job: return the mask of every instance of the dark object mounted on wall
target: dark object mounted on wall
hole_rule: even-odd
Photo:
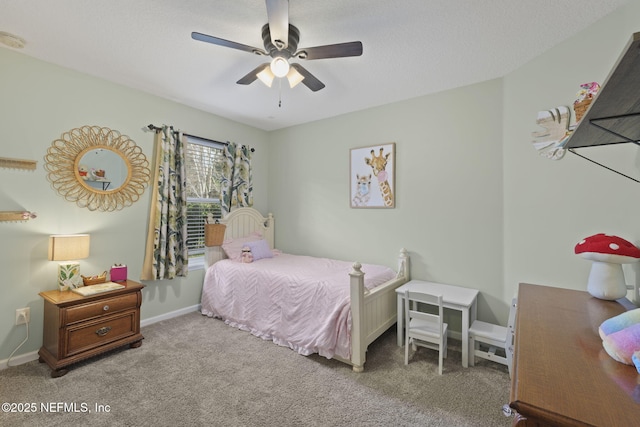
[[[640,31],[633,34],[622,54],[570,138],[567,145],[569,151],[600,166],[640,183],[640,168],[635,162],[640,151]]]

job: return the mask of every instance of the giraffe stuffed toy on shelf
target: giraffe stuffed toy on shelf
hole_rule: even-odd
[[[371,166],[373,173],[377,178],[385,207],[392,207],[394,204],[394,197],[388,181],[388,175],[386,171],[386,166],[391,153],[383,154],[384,148],[380,148],[380,152],[378,156],[375,155],[375,151],[371,149],[371,158],[366,158],[364,159],[367,165]]]

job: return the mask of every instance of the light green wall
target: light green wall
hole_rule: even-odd
[[[501,142],[502,90],[500,79],[392,104],[270,133],[269,206],[276,219],[276,245],[287,252],[336,257],[353,261],[382,263],[395,268],[397,255],[402,247],[410,251],[413,277],[476,288],[482,291],[479,306],[485,312],[502,297],[502,150]],[[396,207],[392,209],[350,209],[349,157],[351,148],[389,143],[396,142]],[[377,190],[377,182],[374,178],[372,190]]]
[[[91,232],[91,256],[81,262],[82,274],[98,274],[115,262],[128,264],[130,278],[139,278],[143,259],[150,191],[132,206],[117,212],[91,212],[66,201],[50,187],[43,165],[43,158],[52,142],[68,130],[85,125],[105,126],[127,135],[139,145],[150,160],[152,155],[153,133],[143,133],[142,127],[150,123],[157,125],[169,124],[193,134],[223,141],[229,140],[255,147],[254,162],[255,206],[261,210],[266,210],[268,198],[266,132],[76,72],[33,59],[7,49],[0,49],[0,121],[2,128],[0,157],[38,160],[37,170],[32,172],[0,168],[0,210],[29,210],[38,213],[37,219],[22,223],[0,223],[0,263],[2,295],[0,299],[0,360],[6,359],[26,335],[24,326],[14,326],[15,308],[31,307],[30,339],[16,354],[22,354],[37,350],[42,342],[42,301],[37,293],[56,288],[57,264],[46,260],[48,234]],[[146,283],[142,312],[142,320],[199,304],[203,274],[201,270],[191,272],[188,278]]]
[[[562,105],[571,106],[581,83],[595,81],[603,83],[633,34],[640,31],[640,1],[626,6],[606,17],[571,39],[532,61],[504,78],[504,215],[505,291],[520,281],[551,286],[585,290],[590,267],[590,263],[574,255],[574,246],[584,237],[600,232],[615,234],[640,245],[639,215],[640,209],[640,185],[570,153],[558,161],[549,160],[537,155],[531,144],[531,132],[539,129],[534,122],[538,112]],[[628,285],[636,281],[638,264],[624,266]],[[511,297],[506,292],[504,298]]]

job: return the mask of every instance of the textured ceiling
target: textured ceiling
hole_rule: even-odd
[[[23,49],[5,48],[109,80],[265,130],[277,129],[504,76],[629,1],[625,0],[337,0],[289,0],[290,23],[298,27],[301,33],[299,48],[360,40],[363,44],[363,56],[299,62],[327,86],[315,94],[302,84],[290,89],[286,83],[268,88],[258,81],[246,86],[236,85],[237,80],[265,61],[264,57],[192,40],[190,34],[196,31],[248,45],[262,48],[261,28],[267,21],[265,0],[120,0],[98,1],[76,0],[0,0],[0,30],[22,37],[27,42]]]

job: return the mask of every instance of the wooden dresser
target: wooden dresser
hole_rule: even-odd
[[[57,290],[43,292],[39,294],[44,300],[44,322],[43,345],[39,351],[40,362],[46,362],[52,369],[51,377],[58,377],[67,373],[66,366],[124,345],[140,347],[143,337],[140,331],[140,309],[142,301],[141,289],[145,286],[130,279],[123,283],[125,288],[84,297],[70,291],[61,292]]]
[[[623,426],[640,425],[640,376],[634,367],[615,362],[604,350],[597,330],[602,321],[635,307],[627,300],[605,301],[593,297],[587,292],[527,284],[520,284],[519,288],[513,373],[509,404],[516,412],[513,426]]]

